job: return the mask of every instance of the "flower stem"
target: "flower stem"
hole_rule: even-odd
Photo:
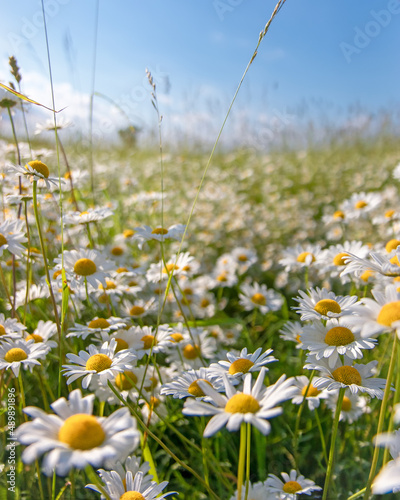
[[[246,454],[246,425],[243,421],[240,428],[240,441],[239,458],[237,478],[237,500],[242,500],[242,494],[244,474]]]
[[[377,429],[376,434],[380,434],[382,432],[384,423],[388,400],[389,398],[391,387],[394,371],[396,358],[397,342],[397,337],[395,333],[393,333],[393,346],[392,351],[384,394],[381,405]],[[371,467],[367,484],[365,490],[364,500],[369,500],[371,493],[371,488],[373,479],[374,479],[377,466],[379,454],[379,447],[375,445],[373,457]]]
[[[248,496],[250,481],[250,462],[251,440],[251,425],[252,424],[248,423],[246,424],[247,428],[247,432],[246,451],[246,477],[245,500],[249,499],[248,498]]]
[[[323,491],[323,495],[322,500],[327,500],[328,496],[328,492],[333,468],[334,456],[335,448],[339,419],[343,401],[345,390],[345,388],[341,388],[339,392],[333,424],[328,463],[327,472]]]
[[[328,459],[326,445],[325,438],[323,432],[322,425],[321,427],[321,422],[319,417],[318,408],[315,408],[314,412],[317,425],[319,430],[321,441],[322,448],[323,450],[323,454],[326,464],[328,464]]]

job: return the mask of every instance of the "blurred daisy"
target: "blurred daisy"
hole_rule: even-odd
[[[48,414],[36,407],[25,407],[24,412],[35,420],[21,424],[16,431],[17,440],[22,444],[29,446],[22,452],[22,459],[24,463],[30,464],[46,453],[43,463],[43,469],[46,476],[51,476],[54,472],[60,476],[66,476],[72,468],[83,469],[89,464],[95,468],[106,465],[108,461],[122,460],[138,446],[140,439],[140,435],[136,428],[135,420],[131,416],[127,408],[120,408],[108,417],[97,417],[92,415],[94,399],[94,394],[82,397],[80,390],[76,389],[69,394],[68,401],[64,398],[59,399],[50,405],[55,414]]]
[[[307,294],[300,290],[299,291],[300,297],[294,298],[295,301],[300,305],[292,308],[300,315],[302,321],[317,319],[323,319],[325,320],[355,313],[356,307],[361,303],[357,303],[358,297],[354,295],[352,296],[343,296],[337,295],[333,292],[329,291],[324,288],[320,289],[317,287],[316,289],[310,288]]]
[[[315,355],[316,360],[327,357],[330,368],[335,365],[339,355],[344,355],[351,359],[358,359],[363,357],[362,349],[371,349],[375,347],[376,340],[370,338],[362,339],[356,331],[351,329],[351,325],[346,322],[346,317],[343,318],[328,320],[325,325],[320,322],[313,322],[304,326],[302,336],[302,349],[310,351],[310,354]]]
[[[27,327],[21,323],[17,320],[12,318],[5,318],[4,314],[0,313],[0,340],[4,340],[8,337],[21,338],[23,334]]]
[[[33,367],[40,364],[38,359],[44,359],[50,349],[50,347],[44,343],[35,343],[34,339],[27,340],[10,338],[0,343],[0,370],[5,369],[11,369],[16,378],[18,377],[21,366],[26,370],[28,367],[32,372]]]
[[[254,250],[241,247],[236,247],[231,253],[231,255],[237,264],[238,273],[241,274],[245,273],[248,269],[250,267],[256,263],[258,259],[257,260],[257,255]]]
[[[350,273],[354,273],[357,277],[361,277],[366,272],[375,272],[384,276],[395,277],[400,276],[400,263],[399,259],[400,255],[400,248],[395,250],[389,254],[383,254],[376,252],[370,252],[369,257],[371,259],[361,258],[349,252],[347,257],[344,258],[346,265],[341,274],[344,275]]]
[[[364,259],[368,255],[370,248],[359,241],[346,241],[342,244],[332,245],[323,251],[321,255],[321,270],[326,273],[328,273],[331,278],[337,278],[343,270],[346,264],[346,257],[348,257],[350,253]],[[342,276],[342,282],[345,283],[350,279],[345,280]]]
[[[303,330],[303,326],[300,322],[296,321],[297,322],[288,321],[279,331],[281,339],[289,341],[296,342],[296,349],[302,348],[302,344],[301,337]]]
[[[321,252],[321,247],[318,245],[313,245],[309,244],[304,246],[300,245],[296,245],[295,247],[288,248],[283,251],[283,257],[279,260],[279,264],[285,268],[285,271],[293,271],[304,267],[308,267],[314,263],[319,259]]]
[[[73,125],[71,121],[69,121],[62,117],[58,117],[57,119],[56,126],[55,126],[54,121],[53,119],[49,119],[43,122],[37,122],[35,128],[34,135],[38,135],[46,131],[54,131],[56,127],[59,130],[67,128],[68,128]]]
[[[280,500],[296,500],[298,494],[307,495],[311,495],[313,491],[318,491],[323,489],[316,485],[312,480],[306,479],[302,475],[298,475],[296,471],[292,469],[289,474],[283,472],[281,474],[283,481],[273,474],[269,474],[268,479],[264,482],[268,493],[273,494],[275,493]]]
[[[166,352],[171,343],[171,335],[172,331],[168,325],[159,325],[157,329],[147,326],[137,326],[127,331],[135,344],[140,346],[136,348],[138,359],[142,359],[145,354],[149,355],[151,351],[154,354]]]
[[[217,348],[216,343],[214,338],[209,336],[208,332],[200,328],[191,328],[191,335],[187,332],[181,342],[170,343],[168,352],[167,361],[169,363],[177,363],[187,370],[191,368],[198,369],[206,364],[205,360],[215,359],[216,352]]]
[[[27,241],[24,232],[24,227],[25,223],[23,219],[17,219],[15,220],[7,219],[0,224],[0,258],[3,254],[4,250],[7,250],[11,253],[19,257],[25,252],[26,248],[21,244]]]
[[[67,384],[71,384],[74,381],[83,376],[82,387],[86,390],[91,381],[92,377],[98,377],[102,384],[106,384],[108,379],[112,379],[119,373],[132,369],[131,363],[137,359],[135,354],[126,350],[115,353],[117,343],[115,339],[111,339],[110,343],[106,342],[99,348],[93,345],[89,345],[88,351],[80,351],[78,356],[72,353],[66,354],[67,359],[76,364],[68,365],[63,365],[63,375],[68,377]]]
[[[277,311],[283,306],[283,298],[278,293],[271,289],[267,289],[267,285],[254,282],[252,285],[244,283],[241,287],[241,293],[239,293],[239,303],[247,312],[258,308],[263,315],[270,311]]]
[[[243,392],[237,392],[224,373],[223,377],[225,386],[226,396],[217,392],[205,382],[199,381],[198,383],[204,393],[212,399],[214,403],[208,403],[191,399],[186,399],[182,413],[191,416],[213,416],[205,428],[203,436],[210,437],[225,426],[230,431],[237,431],[243,422],[249,423],[253,425],[264,434],[269,434],[272,425],[265,419],[272,418],[282,413],[282,408],[276,405],[292,397],[295,389],[292,384],[293,379],[286,379],[286,375],[282,375],[276,383],[266,388],[264,382],[266,369],[262,368],[252,388],[252,377],[250,373],[246,374],[243,385]]]
[[[190,270],[191,262],[195,259],[187,252],[179,254],[178,258],[174,257],[168,260],[165,264],[161,261],[156,264],[151,264],[146,274],[147,280],[152,283],[157,283],[164,280],[167,280],[172,273],[174,277],[186,276]]]
[[[133,302],[128,300],[123,300],[123,308],[128,315],[132,318],[140,318],[145,316],[157,310],[157,304],[154,297],[152,297],[148,300],[140,299],[135,299]]]
[[[157,241],[162,242],[169,239],[180,241],[184,233],[186,226],[182,224],[171,225],[168,229],[161,227],[157,227],[153,229],[149,226],[145,225],[141,227],[137,227],[134,229],[135,233],[133,236],[133,239],[138,241],[138,245],[141,250],[144,243],[153,240]]]
[[[366,364],[357,364],[351,365],[351,360],[344,359],[344,363],[339,358],[333,367],[329,367],[328,361],[324,358],[318,361],[310,354],[307,358],[307,364],[303,367],[307,369],[318,370],[321,376],[315,378],[313,382],[314,387],[321,389],[327,388],[327,391],[337,390],[341,388],[348,388],[353,395],[359,392],[364,392],[379,399],[383,399],[383,390],[386,385],[386,380],[382,378],[373,378],[378,361],[374,360]]]
[[[260,482],[253,484],[252,485],[250,481],[248,491],[248,498],[252,500],[276,500],[276,495],[268,493],[267,489],[264,483]],[[238,496],[238,491],[235,491],[235,495],[231,496],[229,500],[237,500]],[[245,498],[245,494],[246,488],[244,484],[242,487],[242,494],[241,499]]]
[[[233,377],[239,377],[249,372],[251,373],[260,371],[263,366],[267,372],[266,365],[272,362],[278,361],[274,356],[270,356],[273,350],[269,349],[262,353],[262,347],[258,348],[254,353],[247,353],[247,349],[245,346],[239,354],[232,352],[228,352],[226,355],[229,361],[219,361],[210,365],[210,370],[220,374],[226,373]]]
[[[382,202],[382,194],[375,192],[364,193],[366,192],[361,192],[359,193],[353,193],[350,198],[341,204],[341,209],[345,214],[347,219],[356,219],[367,216],[371,212],[377,208]]]
[[[379,446],[384,446],[388,447],[393,460],[389,461],[382,469],[374,480],[372,487],[373,494],[377,495],[389,493],[396,493],[400,492],[400,429],[399,429],[393,433],[386,433],[380,434],[375,437],[375,444]]]
[[[170,492],[161,494],[163,489],[169,484],[166,480],[158,484],[152,480],[149,486],[148,480],[144,479],[144,472],[138,471],[134,476],[131,471],[126,471],[126,476],[122,479],[118,473],[114,471],[106,472],[104,470],[101,476],[105,483],[104,488],[111,500],[146,500],[163,499],[170,495],[177,493],[175,492]],[[100,489],[92,484],[85,486],[99,493],[100,493]]]
[[[357,420],[364,414],[371,413],[371,408],[369,405],[369,400],[365,397],[359,394],[352,394],[350,391],[346,390],[343,400],[340,414],[339,421],[344,421],[350,424],[354,423]],[[327,407],[334,413],[336,411],[339,392],[337,391],[329,391],[326,403]]]
[[[57,325],[52,321],[47,321],[39,320],[36,328],[31,335],[26,332],[25,340],[28,341],[32,339],[37,343],[43,343],[50,348],[54,348],[58,346],[57,342],[51,339],[57,334]]]
[[[71,224],[76,225],[81,224],[85,224],[102,220],[113,215],[113,211],[107,207],[97,207],[93,208],[88,208],[87,210],[80,212],[78,211],[66,213],[63,218],[64,224]]]
[[[109,335],[110,333],[114,332],[119,329],[122,329],[126,327],[126,323],[120,318],[111,316],[108,319],[95,317],[91,321],[84,325],[77,323],[72,327],[68,331],[67,338],[72,337],[79,337],[85,340],[89,335],[94,334],[100,335],[105,334]]]

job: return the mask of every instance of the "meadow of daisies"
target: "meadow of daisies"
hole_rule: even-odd
[[[400,150],[397,138],[383,131],[370,138],[335,141],[322,147],[265,154],[240,149],[215,154],[201,184],[208,156],[197,151],[151,151],[93,144],[92,149],[65,140],[63,126],[54,122],[40,124],[41,136],[14,127],[14,120],[25,113],[28,105],[11,96],[0,101],[2,113],[9,117],[9,136],[0,141],[1,160],[0,281],[1,498],[151,500],[156,498],[241,500],[296,499],[369,499],[373,494],[393,498],[400,489],[400,350],[397,343],[400,324]],[[20,74],[15,60],[9,62],[17,87]]]

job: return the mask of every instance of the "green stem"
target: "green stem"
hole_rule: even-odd
[[[242,494],[244,474],[246,454],[246,425],[243,421],[240,428],[240,441],[239,458],[237,478],[237,500],[242,500]]]
[[[247,428],[247,432],[246,451],[246,477],[245,500],[249,499],[248,498],[248,496],[250,481],[250,463],[251,441],[251,425],[252,424],[248,423],[246,424]]]
[[[382,432],[386,414],[387,405],[391,389],[391,387],[394,371],[396,357],[397,341],[397,337],[395,331],[393,334],[393,344],[392,351],[384,394],[381,406],[376,434],[380,434]],[[370,499],[372,482],[374,478],[378,462],[379,454],[379,447],[375,445],[373,457],[371,467],[367,484],[365,490],[364,500]]]
[[[323,454],[326,464],[328,464],[328,458],[326,446],[325,438],[322,427],[321,422],[319,417],[318,408],[315,408],[314,412],[317,425],[319,430],[322,448],[323,450]]]
[[[397,349],[396,381],[394,394],[393,396],[392,407],[399,402],[400,396],[400,349]],[[394,423],[394,419],[395,413],[393,410],[390,415],[390,419],[389,424],[387,431],[389,433],[393,431]],[[389,448],[385,447],[382,464],[384,465],[388,462],[389,458]]]
[[[22,377],[22,374],[21,367],[19,373],[18,377],[18,381],[20,394],[21,414],[23,409],[24,408],[26,407],[25,395],[24,392]],[[25,413],[24,416],[25,420],[27,420],[27,417]]]
[[[36,460],[35,463],[38,479],[38,483],[40,495],[40,499],[43,500],[45,499],[44,494],[42,482],[41,478],[41,474],[39,462],[40,461]]]
[[[329,457],[326,477],[323,491],[323,495],[322,500],[327,500],[331,477],[333,470],[334,455],[338,426],[341,409],[345,391],[345,388],[341,388],[339,392],[333,424],[331,439]]]

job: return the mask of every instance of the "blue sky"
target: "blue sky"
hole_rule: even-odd
[[[145,68],[149,68],[154,76],[166,130],[198,134],[203,138],[217,130],[263,28],[275,5],[273,0],[117,0],[100,0],[95,89],[118,104],[133,122],[146,129],[154,127],[156,119],[150,103],[150,88],[146,83]],[[283,128],[288,123],[298,123],[308,117],[328,116],[334,120],[345,120],[352,106],[361,116],[384,108],[398,111],[400,106],[400,0],[287,0],[263,42],[243,86],[234,110],[231,127],[240,135],[246,123],[260,121],[270,127],[271,120],[277,120]],[[56,107],[68,106],[65,116],[79,123],[85,122],[92,78],[96,0],[45,0],[53,76],[56,86]],[[41,1],[19,0],[3,7],[0,22],[0,82],[9,81],[7,61],[10,55],[16,56],[23,75],[23,90],[31,97],[47,104],[51,103],[48,85],[47,58],[41,16]],[[96,98],[96,117],[99,122],[111,121],[122,127],[127,119],[104,99]]]

